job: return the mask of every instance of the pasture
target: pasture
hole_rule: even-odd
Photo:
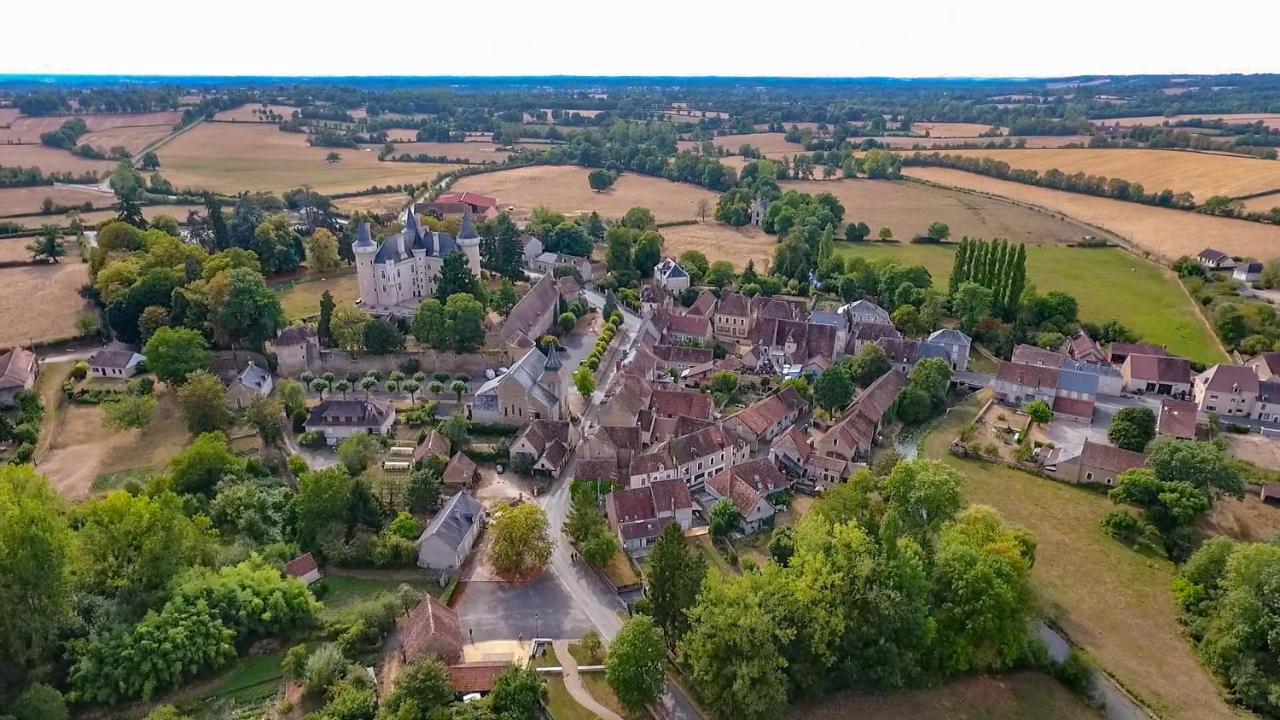
[[[728,135],[714,137],[711,142],[731,153],[737,153],[742,145],[748,144],[767,155],[775,153],[791,153],[804,152],[804,148],[801,144],[786,141],[784,133],[763,132],[759,133]],[[679,149],[696,149],[702,144],[698,141],[679,141],[677,145]]]
[[[1121,321],[1146,341],[1167,346],[1171,353],[1209,364],[1227,360],[1201,319],[1197,310],[1167,270],[1118,248],[1088,248],[1027,246],[1027,282],[1040,292],[1059,291],[1073,295],[1077,300],[1081,319],[1098,323],[1113,319]],[[954,245],[838,242],[837,252],[846,256],[862,256],[870,260],[888,258],[903,264],[925,266],[933,277],[935,286],[946,287],[954,257]]]
[[[1041,673],[1021,671],[997,676],[982,675],[959,678],[937,687],[875,695],[844,692],[822,699],[799,703],[788,710],[788,717],[797,720],[841,720],[854,717],[864,720],[898,720],[902,718],[917,720],[1039,720],[1044,717],[1062,720],[1096,720],[1100,716],[1080,698],[1054,679]]]
[[[261,124],[205,123],[179,136],[158,150],[164,176],[178,188],[197,188],[230,193],[246,190],[280,192],[305,185],[325,194],[360,190],[376,185],[416,183],[428,180],[457,166],[442,164],[381,162],[374,151],[366,149],[339,149],[307,146],[305,134],[283,132],[272,126]],[[330,152],[337,152],[342,159],[330,164],[325,159]]]
[[[273,286],[274,290],[279,297],[287,321],[295,321],[303,318],[318,315],[321,295],[327,290],[331,293],[336,303],[354,303],[359,295],[358,280],[353,267],[347,270],[325,276],[310,276]]]
[[[956,458],[947,453],[948,446],[989,395],[984,391],[954,410],[924,442],[923,452],[964,474],[962,488],[968,502],[994,506],[1005,519],[1034,533],[1037,543],[1036,561],[1032,574],[1032,586],[1045,614],[1054,621],[1101,666],[1160,716],[1172,720],[1226,720],[1242,717],[1227,705],[1216,682],[1199,663],[1178,622],[1178,611],[1169,587],[1175,569],[1171,563],[1133,551],[1104,534],[1098,524],[1115,506],[1103,495],[997,465]]]
[[[291,118],[292,113],[299,108],[294,106],[260,103],[251,103],[228,110],[221,111],[214,116],[214,121],[255,122],[271,122],[263,116],[263,111],[272,111],[286,119]]]
[[[1095,231],[1081,224],[1000,200],[978,196],[973,194],[915,183],[874,180],[815,181],[783,181],[783,189],[812,193],[829,192],[839,199],[845,208],[845,220],[866,222],[875,234],[880,227],[891,227],[894,237],[904,242],[924,233],[930,223],[937,221],[947,223],[955,240],[965,236],[991,239],[998,237],[1020,242],[1049,245],[1072,243]]]
[[[415,155],[426,155],[436,157],[445,157],[452,161],[471,163],[499,163],[505,161],[510,155],[510,151],[499,151],[497,145],[492,143],[472,142],[446,143],[442,142],[393,142],[394,148],[392,155],[397,157],[403,154]],[[369,146],[376,152],[381,151],[381,146]]]
[[[75,250],[71,249],[68,257],[64,257],[61,263],[19,266],[0,268],[0,347],[24,345],[74,337],[78,334],[76,323],[81,314],[92,310],[92,306],[77,293],[89,280],[89,266],[80,261]],[[31,238],[19,238],[2,240],[4,256],[17,253],[20,260],[25,250],[12,250],[12,243],[24,248]]]
[[[911,134],[936,138],[975,138],[992,129],[990,125],[975,123],[927,122],[913,122],[911,128]]]
[[[112,147],[123,146],[133,155],[137,155],[142,149],[163,139],[174,131],[170,125],[150,125],[108,128],[101,130],[92,131],[80,137],[80,142],[88,144],[105,152],[109,152]]]
[[[71,116],[18,116],[6,121],[1,121],[9,127],[0,127],[0,145],[10,142],[17,143],[39,143],[41,134],[61,127],[64,122],[74,117],[84,120],[91,134],[110,129],[152,127],[161,127],[171,131],[174,125],[180,121],[182,114],[176,111],[162,111],[146,113],[87,114]],[[81,137],[81,142],[87,141],[88,135]]]
[[[371,212],[381,214],[389,214],[404,209],[408,201],[408,195],[399,191],[395,193],[382,193],[347,197],[333,200],[335,207],[341,212],[347,214],[359,211]]]
[[[193,205],[154,205],[142,207],[144,218],[151,220],[160,215],[168,215],[173,217],[181,223],[185,222],[190,210],[196,210],[203,213],[203,206]],[[36,229],[46,224],[64,224],[69,218],[65,215],[29,215],[4,218],[5,222],[16,222],[27,228]],[[74,214],[87,226],[92,226],[107,220],[116,218],[118,214],[117,210],[107,209],[88,212],[78,212]]]
[[[78,206],[85,202],[92,202],[95,207],[103,207],[111,205],[115,200],[114,195],[109,192],[104,193],[77,188],[46,185],[41,186],[0,189],[0,217],[10,215],[39,213],[44,198],[49,197],[58,205]]]
[[[624,173],[609,190],[599,193],[591,190],[587,182],[588,169],[570,166],[532,166],[476,175],[461,178],[450,187],[454,191],[472,191],[496,197],[503,207],[513,206],[512,218],[521,223],[529,218],[533,208],[542,206],[570,215],[595,211],[606,217],[620,218],[630,208],[640,206],[651,210],[659,223],[665,222],[696,219],[700,200],[707,203],[709,216],[713,212],[719,194],[697,186],[633,173]]]
[[[1208,245],[1233,255],[1266,260],[1280,255],[1280,226],[1268,225],[1037,187],[947,168],[912,167],[904,169],[904,175],[939,184],[997,196],[1044,209],[1055,214],[1081,221],[1123,237],[1142,250],[1165,260],[1171,260],[1183,255],[1194,256]]]
[[[1274,208],[1280,207],[1280,192],[1276,192],[1251,198],[1244,199],[1240,201],[1246,210],[1254,212],[1268,212]]]
[[[36,144],[7,144],[0,138],[0,165],[9,166],[38,167],[46,174],[68,172],[80,175],[95,171],[102,175],[108,174],[114,165],[114,161],[82,158],[68,151]]]
[[[1035,150],[1000,149],[996,150],[967,150],[960,154],[978,157],[987,157],[1007,163],[1013,168],[1035,170],[1041,173],[1055,168],[1069,175],[1078,172],[1141,183],[1149,193],[1167,188],[1177,192],[1187,191],[1192,193],[1198,202],[1203,202],[1214,196],[1233,197],[1280,189],[1280,162],[1232,155],[1171,150],[1131,149],[1091,149]]]

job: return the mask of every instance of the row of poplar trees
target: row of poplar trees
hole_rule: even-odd
[[[993,313],[1008,321],[1013,320],[1016,316],[1021,296],[1026,286],[1026,254],[1025,245],[1021,243],[1016,244],[1000,239],[989,241],[964,237],[958,245],[949,282],[949,293],[953,296],[963,283],[972,282],[993,290]]]

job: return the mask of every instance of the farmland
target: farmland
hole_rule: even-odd
[[[1110,538],[1098,528],[1101,518],[1115,507],[1104,496],[1000,466],[954,458],[945,450],[963,425],[971,420],[985,392],[949,414],[943,425],[926,439],[924,451],[964,474],[963,491],[970,502],[992,505],[1008,520],[1031,531],[1037,539],[1036,561],[1032,574],[1032,586],[1046,614],[1066,631],[1094,660],[1164,719],[1224,719],[1241,717],[1223,701],[1219,687],[1197,660],[1177,620],[1178,611],[1169,588],[1174,569],[1170,563],[1139,554]]]
[[[143,214],[146,219],[151,220],[160,215],[168,215],[176,219],[180,222],[185,222],[189,210],[197,210],[203,212],[203,206],[189,205],[148,205],[142,207]],[[38,214],[4,218],[5,222],[18,223],[28,228],[35,229],[47,224],[57,224],[64,223],[67,218],[63,215],[43,215]],[[75,213],[82,223],[89,225],[99,223],[105,220],[117,217],[117,210],[104,209],[90,212],[81,212]]]
[[[972,138],[980,136],[991,129],[989,125],[973,123],[924,122],[914,122],[911,127],[911,134],[922,136],[927,135],[931,138]]]
[[[0,347],[41,342],[77,336],[76,322],[80,314],[92,308],[77,292],[89,279],[88,264],[80,262],[74,250],[60,263],[0,268]],[[10,254],[9,243],[19,243],[24,246],[30,239],[12,239],[0,241],[5,244],[4,255]]]
[[[782,183],[784,191],[792,189],[808,193],[830,192],[845,206],[845,220],[866,222],[874,232],[881,227],[890,227],[897,238],[904,241],[923,233],[931,222],[939,221],[948,224],[953,237],[1005,238],[1010,240],[1035,244],[1063,244],[1077,241],[1083,236],[1097,232],[1084,225],[996,199],[986,198],[973,194],[914,183],[871,180],[843,180],[839,181],[806,181]]]
[[[77,156],[68,151],[36,144],[5,144],[0,140],[0,165],[8,166],[39,167],[45,174],[68,172],[79,175],[94,171],[103,174],[109,172],[114,163],[107,160],[94,160]]]
[[[705,200],[711,213],[718,197],[717,193],[696,186],[633,173],[624,173],[608,191],[598,193],[591,190],[587,182],[588,169],[569,166],[532,166],[460,178],[451,188],[456,191],[472,191],[494,196],[504,205],[514,205],[513,218],[521,223],[528,218],[533,208],[541,205],[566,214],[574,214],[595,211],[606,217],[620,217],[630,208],[640,206],[649,208],[659,222],[696,219],[699,201]]]
[[[510,152],[497,150],[498,146],[492,143],[470,142],[453,143],[435,142],[393,142],[394,148],[392,155],[398,157],[403,154],[415,155],[426,155],[436,157],[445,157],[452,161],[459,161],[475,163],[503,162],[510,156]],[[381,146],[371,146],[375,152],[381,150]]]
[[[1272,113],[1209,113],[1207,114],[1184,114],[1168,116],[1150,116],[1100,119],[1093,122],[1098,125],[1105,126],[1162,125],[1168,123],[1172,125],[1177,122],[1195,119],[1204,119],[1208,120],[1219,119],[1235,123],[1249,123],[1261,121],[1268,127],[1280,127],[1280,114]]]
[[[1067,174],[1080,172],[1139,183],[1150,193],[1167,188],[1176,192],[1189,191],[1199,203],[1218,195],[1232,197],[1280,189],[1280,162],[1232,155],[1171,150],[1131,149],[1095,149],[1035,150],[1000,149],[996,150],[965,150],[960,153],[968,156],[987,157],[1007,163],[1013,168],[1035,170],[1041,173],[1055,168]]]
[[[408,201],[408,196],[401,192],[352,196],[344,198],[338,198],[333,200],[335,206],[340,212],[348,214],[359,211],[378,213],[392,213],[403,209]]]
[[[1280,227],[1049,189],[1003,180],[946,168],[912,167],[904,169],[904,175],[935,183],[998,196],[1031,205],[1105,229],[1126,239],[1146,252],[1170,260],[1182,255],[1195,255],[1206,246],[1212,246],[1230,254],[1264,259],[1275,257],[1280,246]]]
[[[790,709],[789,718],[814,720],[833,720],[854,717],[864,720],[896,720],[909,717],[915,720],[1037,720],[1050,717],[1060,720],[1097,720],[1098,714],[1053,678],[1038,673],[1018,672],[999,676],[978,676],[961,678],[938,687],[880,695],[865,695],[849,692],[838,694],[821,700],[802,703]]]
[[[440,164],[380,162],[374,152],[367,150],[339,149],[307,146],[304,134],[283,132],[272,126],[259,124],[207,123],[177,137],[159,150],[163,174],[178,188],[191,187],[231,193],[246,190],[281,192],[307,184],[318,192],[333,193],[360,190],[375,185],[416,183],[428,180],[457,166]],[[332,151],[342,156],[340,162],[330,163],[324,159]]]
[[[1246,210],[1254,212],[1268,212],[1273,208],[1280,207],[1280,192],[1277,192],[1246,199],[1240,201]]]
[[[77,117],[83,120],[91,133],[110,129],[148,127],[159,127],[171,132],[173,127],[181,118],[181,113],[174,111],[164,111],[148,113],[126,114],[86,114],[74,116],[19,116],[7,121],[0,120],[10,127],[0,129],[0,145],[10,142],[39,143],[41,133],[58,129],[63,123],[72,117]]]
[[[758,133],[718,136],[712,139],[713,143],[731,153],[737,153],[741,145],[748,144],[766,154],[804,152],[804,148],[800,143],[787,142],[783,133],[775,133],[763,132]],[[701,143],[694,141],[680,141],[678,145],[679,149],[696,149]]]
[[[39,212],[44,198],[49,197],[58,205],[73,205],[78,206],[87,201],[99,207],[111,205],[116,200],[112,194],[67,187],[43,186],[11,188],[0,189],[0,216]]]
[[[265,111],[271,111],[286,119],[290,118],[293,112],[299,108],[293,106],[261,103],[263,104],[248,104],[228,110],[221,111],[214,116],[214,121],[253,122],[268,122],[260,112]]]

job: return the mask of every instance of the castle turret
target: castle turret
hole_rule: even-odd
[[[480,237],[475,228],[469,205],[464,210],[461,226],[456,242],[460,249],[466,254],[470,268],[478,278],[481,274],[480,251]]]
[[[377,244],[372,240],[370,228],[368,222],[361,222],[357,232],[357,239],[352,245],[357,270],[360,298],[366,309],[378,306],[379,301],[376,283],[375,262],[375,257],[379,249]]]

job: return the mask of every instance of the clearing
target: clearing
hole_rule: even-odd
[[[382,193],[345,197],[333,200],[334,206],[342,213],[349,214],[359,211],[370,212],[378,214],[390,214],[398,212],[404,209],[408,202],[408,195],[402,192]]]
[[[77,337],[78,333],[76,323],[81,314],[92,310],[92,305],[79,295],[79,289],[89,282],[89,266],[78,259],[76,250],[70,249],[70,255],[58,263],[20,266],[0,268],[0,347],[30,344]],[[29,237],[2,241],[6,243],[29,243]]]
[[[37,469],[46,476],[66,500],[78,501],[88,497],[100,476],[142,469],[160,469],[182,450],[190,438],[174,392],[163,386],[157,389],[158,406],[152,422],[145,430],[116,431],[102,427],[103,410],[100,406],[68,403],[57,413],[51,413],[46,422],[53,423],[51,446],[37,458]]]
[[[1198,313],[1169,271],[1118,248],[1088,248],[1032,246],[1027,247],[1027,282],[1042,293],[1056,290],[1068,293],[1078,300],[1080,318],[1098,323],[1118,319],[1146,341],[1167,346],[1171,353],[1209,364],[1227,361]],[[892,258],[903,264],[923,264],[934,278],[934,285],[945,289],[954,258],[955,245],[836,242],[837,252],[846,255],[860,255],[869,259]]]
[[[1159,258],[1168,261],[1183,255],[1195,256],[1208,245],[1233,255],[1266,259],[1277,256],[1280,245],[1280,226],[1231,219],[1033,186],[947,168],[910,167],[903,170],[904,175],[929,182],[1002,197],[1084,222],[1117,235]]]
[[[833,720],[856,717],[860,720],[898,720],[903,717],[918,720],[1040,720],[1047,717],[1062,720],[1096,720],[1100,717],[1081,698],[1047,675],[1031,672],[1017,672],[998,676],[985,675],[961,678],[938,687],[876,695],[847,692],[793,706],[787,716],[794,719]]]
[[[327,290],[331,293],[336,303],[355,302],[359,294],[358,279],[353,267],[342,271],[325,275],[306,276],[277,285],[273,285],[273,289],[279,297],[287,321],[293,321],[317,315],[322,294]]]
[[[1254,212],[1270,212],[1272,209],[1280,207],[1280,192],[1276,192],[1245,199],[1239,201],[1246,210]]]
[[[241,122],[252,122],[271,123],[262,115],[266,111],[272,111],[285,119],[290,119],[294,111],[299,109],[294,106],[271,104],[256,104],[250,103],[232,109],[219,112],[212,118],[216,121]]]
[[[994,150],[967,150],[956,153],[968,156],[990,158],[1007,163],[1013,168],[1034,170],[1042,173],[1051,169],[1057,169],[1069,175],[1079,172],[1141,183],[1148,193],[1168,188],[1176,192],[1190,191],[1199,203],[1213,196],[1234,197],[1280,189],[1280,162],[1234,155],[1173,150],[1141,149],[1038,149],[1032,150],[998,149]]]
[[[1080,223],[1000,200],[948,189],[901,181],[855,179],[832,181],[789,181],[781,183],[783,190],[797,190],[808,193],[828,192],[840,200],[845,209],[845,220],[866,222],[871,228],[873,237],[880,227],[891,227],[897,239],[904,242],[924,233],[930,223],[937,221],[948,224],[953,240],[966,236],[986,239],[1004,238],[1012,241],[1047,245],[1075,243],[1083,236],[1098,233],[1095,229]]]
[[[931,138],[974,138],[980,136],[984,133],[990,131],[992,126],[978,123],[925,122],[924,122],[914,122],[911,127],[911,133],[920,136],[926,135]]]
[[[105,207],[114,203],[115,199],[114,194],[97,192],[91,190],[61,186],[44,185],[44,186],[9,188],[0,189],[0,216],[28,214],[40,212],[44,198],[51,198],[57,205],[78,206],[86,202],[92,202],[95,207]],[[56,221],[61,216],[49,216]]]
[[[571,166],[531,166],[463,177],[453,184],[450,190],[477,192],[497,198],[502,206],[514,206],[512,214],[517,223],[526,221],[535,207],[542,206],[570,215],[595,211],[606,217],[621,218],[631,207],[645,207],[651,210],[659,223],[696,219],[700,200],[707,203],[708,215],[712,214],[719,194],[697,186],[634,173],[623,173],[610,189],[601,193],[591,190],[587,181],[588,169]]]
[[[306,134],[282,132],[273,126],[258,123],[205,123],[177,137],[158,150],[162,173],[178,188],[197,188],[232,193],[246,190],[280,192],[306,185],[321,193],[327,194],[360,190],[375,186],[423,182],[457,166],[444,164],[380,162],[376,153],[368,150],[308,146]],[[342,156],[340,162],[330,163],[324,159],[332,151]]]
[[[775,236],[766,233],[758,227],[748,226],[738,228],[718,223],[698,223],[698,224],[667,227],[660,230],[664,240],[664,253],[675,257],[687,251],[696,250],[704,253],[710,261],[728,260],[741,270],[751,259],[759,272],[772,261],[773,252],[777,242]]]
[[[951,411],[945,421],[925,439],[923,450],[927,456],[941,461],[964,474],[963,488],[968,502],[993,506],[1009,521],[1032,531],[1038,543],[1032,585],[1046,615],[1055,622],[1102,667],[1164,719],[1243,718],[1223,700],[1220,687],[1198,661],[1178,622],[1178,609],[1169,588],[1175,567],[1165,560],[1142,555],[1106,536],[1099,526],[1102,517],[1116,508],[1105,496],[1002,466],[955,458],[946,449],[990,395],[985,390]]]

